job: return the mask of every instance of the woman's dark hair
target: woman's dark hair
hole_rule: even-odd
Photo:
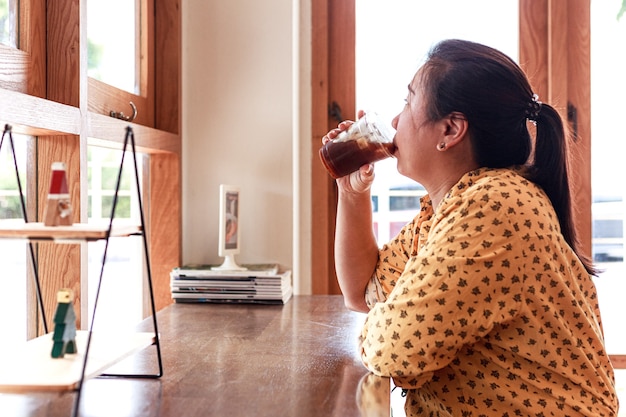
[[[537,100],[523,71],[514,61],[499,51],[484,45],[462,40],[445,40],[435,45],[430,51],[421,72],[423,92],[426,98],[428,117],[431,121],[439,120],[453,112],[463,113],[467,119],[475,158],[480,166],[494,168],[521,166],[525,177],[543,188],[552,203],[558,217],[563,236],[584,264],[589,274],[597,275],[590,259],[582,254],[573,222],[567,163],[567,142],[562,119],[553,107]],[[536,123],[536,134],[534,146],[528,127],[528,119]]]

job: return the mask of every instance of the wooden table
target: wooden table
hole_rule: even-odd
[[[155,380],[141,380],[124,378],[99,378],[86,381],[80,399],[80,416],[158,416],[162,417],[251,416],[299,416],[366,416],[370,417],[389,416],[389,380],[369,375],[358,357],[358,335],[365,316],[345,309],[342,296],[294,296],[285,306],[206,304],[174,304],[157,313],[161,342],[164,376]],[[75,391],[62,394],[39,393],[17,394],[0,394],[0,408],[2,416],[70,416],[76,396]],[[156,348],[150,347],[116,366],[111,372],[156,372]],[[147,320],[139,326],[142,331],[152,331],[151,321]],[[370,388],[363,390],[360,383],[366,379]]]

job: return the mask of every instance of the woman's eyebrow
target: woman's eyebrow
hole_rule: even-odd
[[[414,94],[414,92],[411,86],[411,85],[410,83],[407,87],[410,93]]]

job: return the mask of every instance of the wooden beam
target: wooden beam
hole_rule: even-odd
[[[0,123],[5,124],[10,124],[14,133],[29,135],[60,135],[67,134],[74,135],[79,134],[81,127],[81,117],[79,109],[75,107],[18,92],[4,90],[0,96]]]
[[[566,104],[566,117],[570,131],[570,172],[572,176],[572,197],[575,207],[574,218],[581,247],[587,256],[592,257],[592,203],[591,170],[591,64],[590,31],[590,0],[559,0],[559,6],[567,9],[568,18],[567,25],[568,39],[564,49],[569,50],[567,79],[568,89],[568,100]],[[555,78],[559,76],[563,74],[554,74]]]
[[[171,153],[149,155],[149,180],[148,195],[144,195],[144,199],[150,202],[148,213],[148,238],[150,253],[152,279],[154,287],[156,309],[159,310],[172,303],[170,288],[170,273],[172,269],[181,265],[182,253],[182,237],[181,176],[181,160],[179,155]]]
[[[81,96],[80,83],[80,0],[48,0],[46,9],[47,32],[47,56],[46,99],[78,110]],[[81,328],[83,309],[81,287],[81,273],[83,252],[82,245],[57,245],[53,243],[38,243],[38,266],[40,282],[45,283],[42,287],[42,295],[49,324],[57,304],[56,295],[60,288],[71,288],[75,295],[75,309],[77,313],[77,327]],[[81,148],[79,135],[62,135],[58,136],[40,136],[37,141],[37,178],[35,182],[37,186],[37,219],[43,219],[45,203],[48,194],[51,176],[51,166],[53,162],[60,161],[66,163],[66,171],[72,209],[72,222],[80,222],[81,202]],[[41,328],[33,316],[35,310],[29,297],[29,323],[28,334],[29,338],[37,335]]]
[[[353,0],[337,2],[325,0],[312,3],[312,11],[313,42],[312,49],[312,135],[311,139],[312,159],[312,275],[313,279],[312,290],[313,294],[339,294],[340,290],[336,277],[334,265],[334,236],[336,216],[337,192],[335,183],[322,166],[318,155],[322,136],[337,125],[338,121],[330,117],[329,108],[335,102],[341,110],[342,118],[353,119],[356,114],[355,106],[356,96],[355,73],[355,4]]]
[[[609,355],[612,364],[615,369],[626,369],[626,355]]]
[[[180,133],[181,116],[182,66],[182,60],[181,56],[182,46],[181,5],[179,0],[155,0],[155,53],[154,70],[155,76],[154,80],[155,86],[155,128],[174,133]]]
[[[89,112],[87,116],[87,121],[88,125],[87,132],[89,144],[96,144],[100,146],[112,148],[120,148],[123,143],[126,132],[128,126],[132,127],[134,133],[137,151],[149,154],[158,153],[174,153],[179,154],[181,151],[181,146],[180,135],[134,123],[127,122],[104,115]]]
[[[332,240],[329,232],[331,219],[330,188],[329,179],[318,158],[318,152],[321,145],[321,137],[327,132],[329,95],[328,86],[329,82],[328,59],[329,52],[328,1],[322,0],[312,3],[312,65],[311,81],[312,85],[312,133],[311,137],[312,173],[312,219],[311,249],[312,269],[312,294],[324,294],[328,293],[329,278],[332,274]]]
[[[519,37],[519,61],[520,65],[527,75],[530,81],[533,91],[539,95],[542,100],[547,101],[549,88],[548,77],[548,16],[547,12],[548,4],[548,0],[519,0],[519,18],[520,22],[519,27],[520,32]]]
[[[560,113],[566,123],[570,173],[570,183],[574,208],[574,222],[583,253],[591,256],[591,214],[590,93],[590,0],[520,0],[520,64],[529,77],[533,90],[539,95],[541,100],[550,104]]]

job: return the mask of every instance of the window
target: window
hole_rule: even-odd
[[[0,21],[16,12],[16,46],[0,45],[0,103],[2,122],[12,124],[15,134],[34,135],[27,138],[33,144],[20,163],[27,180],[29,220],[36,221],[42,218],[44,205],[36,203],[46,199],[50,180],[50,165],[56,161],[66,162],[74,223],[85,223],[99,216],[105,217],[110,204],[109,185],[105,181],[91,197],[100,201],[89,210],[88,155],[90,146],[119,150],[129,123],[110,117],[110,110],[131,114],[130,101],[136,105],[139,114],[132,124],[140,159],[145,163],[142,168],[143,206],[148,211],[146,231],[152,256],[151,269],[157,309],[171,303],[169,288],[169,271],[180,263],[181,210],[180,205],[180,84],[181,11],[177,0],[162,0],[155,6],[153,0],[136,0],[133,20],[140,23],[142,40],[128,39],[135,50],[132,93],[89,77],[82,57],[88,53],[88,41],[81,29],[90,26],[83,7],[87,3],[62,0],[0,0]],[[98,260],[98,245],[83,243],[69,246],[40,241],[37,245],[38,266],[46,312],[51,315],[56,305],[56,290],[68,286],[75,290],[79,326],[86,329],[89,298],[85,289],[91,278],[87,257]],[[33,301],[33,288],[27,287],[28,339],[41,334],[42,328]],[[133,217],[132,185],[129,181],[122,197],[122,215]],[[124,294],[116,300],[121,305],[128,304],[125,297],[129,292],[128,282],[118,282],[114,289]],[[122,278],[141,283],[142,276],[124,265]],[[143,316],[151,311],[140,295],[134,298]],[[127,258],[133,257],[132,250],[115,249],[112,241],[110,250]],[[99,175],[111,169],[105,157],[97,170]],[[156,72],[169,82],[155,85]],[[27,283],[28,270],[15,280]],[[0,253],[0,263],[4,266],[9,253]],[[111,2],[103,2],[113,11],[119,12]],[[142,267],[144,258],[140,256],[134,261]],[[123,317],[129,317],[119,308],[115,308]],[[108,22],[121,20],[117,14]],[[3,190],[7,200],[12,191]],[[156,63],[156,48],[160,60]]]
[[[15,48],[17,44],[18,33],[17,28],[17,0],[0,0],[0,44]]]
[[[97,316],[95,320],[94,328],[99,329],[119,330],[127,325],[130,330],[143,318],[142,311],[143,302],[142,289],[143,263],[142,241],[138,238],[118,238],[110,238],[105,263]],[[122,155],[122,151],[93,146],[88,147],[88,179],[89,187],[88,221],[98,223],[106,222],[110,219],[114,194]],[[128,221],[134,224],[140,224],[139,208],[132,156],[128,151],[124,158],[115,216],[115,221]],[[105,246],[105,241],[88,242],[88,312],[93,311],[97,286],[100,275]]]
[[[621,0],[612,0],[604,2],[592,2],[591,19],[593,36],[591,42],[592,66],[591,70],[592,82],[592,172],[593,218],[593,256],[596,261],[623,261],[624,249],[623,240],[624,196],[626,188],[615,183],[614,178],[623,178],[626,174],[623,162],[624,154],[615,148],[615,136],[610,127],[614,120],[619,120],[624,110],[614,103],[613,97],[626,95],[626,85],[623,81],[623,75],[626,71],[626,54],[623,48],[606,48],[605,45],[626,40],[626,18],[617,19]]]
[[[2,321],[2,328],[3,340],[26,340],[26,286],[28,245],[24,242],[5,239],[0,239],[0,251],[2,262],[2,272],[0,280],[0,317],[11,319]],[[0,218],[5,221],[22,220],[23,216],[13,159],[7,134],[5,136],[0,153]],[[13,136],[22,189],[25,190],[26,185],[25,181],[26,151],[27,140],[19,134]],[[1,344],[7,346],[0,346],[0,355],[4,348],[9,348],[11,344]]]
[[[626,290],[624,275],[624,227],[626,186],[621,179],[626,177],[625,153],[621,144],[625,138],[622,133],[616,134],[612,127],[623,115],[625,106],[614,98],[626,96],[626,85],[623,74],[626,74],[626,15],[618,20],[618,14],[623,0],[591,1],[591,87],[592,199],[592,254],[602,272],[595,282],[598,290],[601,310],[611,312],[602,316],[606,339],[607,349],[610,354],[623,353],[626,349],[626,340],[623,336],[623,324],[621,319],[626,313],[623,307],[622,296]],[[606,45],[620,45],[620,47],[607,48]]]
[[[89,89],[89,109],[94,112],[109,115],[112,111],[127,117],[132,116],[134,122],[149,126],[155,126],[154,101],[155,89],[154,85],[155,75],[153,60],[156,54],[152,52],[153,38],[150,33],[154,25],[154,0],[87,0],[87,37]],[[115,22],[115,30],[111,30],[111,22]]]
[[[41,27],[46,27],[46,0],[0,0],[0,88],[12,91],[16,91],[40,97],[45,96],[46,78],[45,31],[41,31]],[[14,101],[9,100],[8,104],[15,105]]]
[[[417,2],[410,0],[399,0],[391,2],[373,2],[366,0],[356,0],[356,73],[357,109],[373,109],[390,120],[401,110],[407,91],[407,86],[431,46],[439,40],[450,38],[461,38],[483,43],[501,50],[513,58],[518,59],[518,2],[504,2],[497,0],[474,2],[459,0],[443,2]],[[395,160],[389,159],[376,163],[376,179],[372,188],[372,197],[374,201],[374,222],[379,244],[383,244],[393,238],[408,221],[412,220],[419,210],[419,198],[426,193],[422,186],[397,173]],[[454,9],[455,13],[447,13],[448,9]],[[494,14],[500,18],[493,19]]]
[[[141,9],[138,1],[118,0],[87,0],[88,24],[88,76],[134,94],[140,94],[140,84],[141,74],[140,70],[141,36]],[[112,22],[115,22],[115,30],[111,30]]]

